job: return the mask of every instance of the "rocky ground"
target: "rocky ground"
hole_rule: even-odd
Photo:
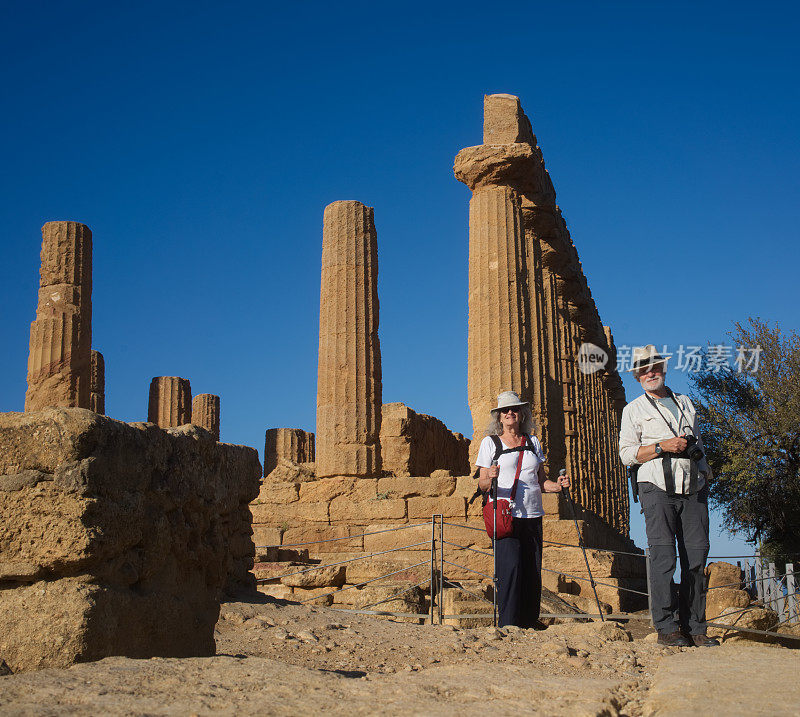
[[[664,648],[655,643],[654,634],[641,623],[564,623],[541,631],[420,625],[392,622],[370,616],[277,602],[241,603],[224,604],[216,631],[217,656],[209,658],[133,660],[113,657],[63,670],[47,670],[0,677],[0,713],[20,715],[107,714],[290,714],[320,712],[339,714],[456,714],[489,708],[496,714],[528,713],[554,715],[677,715],[707,712],[757,715],[800,714],[800,691],[796,677],[800,669],[800,651],[736,641],[716,649]]]

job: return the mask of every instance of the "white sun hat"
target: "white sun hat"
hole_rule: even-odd
[[[648,368],[661,363],[666,364],[671,357],[670,354],[663,356],[657,352],[655,346],[651,344],[641,347],[634,347],[632,354],[632,366],[627,372],[633,372],[635,377],[641,369]]]
[[[490,413],[496,418],[500,410],[504,408],[519,407],[530,405],[526,401],[522,401],[517,393],[513,391],[506,391],[498,394],[498,404],[496,408],[491,409]]]

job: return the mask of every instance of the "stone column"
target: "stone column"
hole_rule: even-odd
[[[265,439],[264,464],[264,476],[268,475],[278,464],[281,459],[298,464],[315,462],[315,434],[300,429],[284,428],[272,428],[266,430]]]
[[[99,351],[91,350],[90,373],[90,404],[89,409],[97,413],[105,414],[105,368],[103,355]]]
[[[321,282],[316,444],[316,476],[320,477],[337,475],[367,477],[380,475],[381,465],[379,440],[382,398],[381,357],[378,333],[379,309],[377,289],[378,267],[377,242],[373,209],[355,201],[337,201],[324,208],[324,219]]]
[[[148,413],[148,422],[154,423],[162,428],[178,426],[191,423],[191,416],[192,406],[190,380],[177,377],[162,376],[153,378],[150,385]]]
[[[92,303],[92,233],[85,225],[70,221],[47,222],[42,228],[40,284],[36,317],[31,326],[25,411],[36,411],[46,407],[90,407],[90,370]]]
[[[206,429],[212,434],[216,441],[219,441],[220,431],[220,397],[212,394],[199,394],[193,398],[192,403],[191,423]]]
[[[483,187],[475,192],[470,202],[468,358],[468,400],[473,420],[473,440],[471,444],[471,455],[473,461],[499,392],[513,389],[526,400],[530,398],[530,313],[526,280],[527,269],[519,197],[511,188],[501,187]]]

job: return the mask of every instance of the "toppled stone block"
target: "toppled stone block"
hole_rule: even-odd
[[[453,475],[465,475],[470,472],[469,461],[469,441],[460,434],[450,431],[444,423],[434,417],[418,413],[401,403],[383,404],[380,437],[382,462],[384,471],[400,477],[431,475],[435,470],[447,470]]]
[[[0,657],[15,671],[54,667],[116,655],[133,657],[214,655],[213,631],[223,591],[255,586],[251,573],[253,553],[248,502],[257,495],[260,467],[255,449],[216,443],[207,432],[193,426],[164,430],[148,424],[126,424],[86,410],[76,408],[0,414],[0,560]]]

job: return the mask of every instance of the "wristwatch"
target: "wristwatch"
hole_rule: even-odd
[[[656,456],[660,456],[663,452],[663,450],[659,443],[655,443],[655,450]]]

